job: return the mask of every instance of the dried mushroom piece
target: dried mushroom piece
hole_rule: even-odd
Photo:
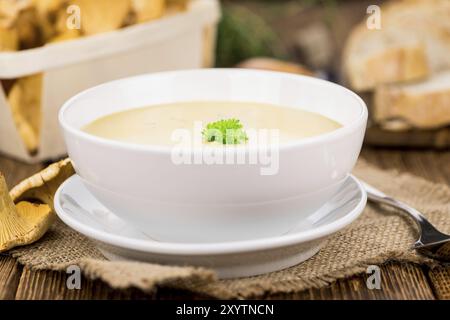
[[[16,27],[16,21],[21,11],[29,7],[29,1],[5,0],[0,0],[0,51],[14,51],[19,50],[19,33]]]
[[[79,6],[81,13],[81,28],[84,34],[89,35],[116,30],[123,26],[131,11],[131,0],[113,0],[115,1],[107,0],[71,0],[70,4]]]
[[[75,39],[81,37],[81,34],[79,30],[73,29],[67,29],[67,31],[56,36],[50,39],[47,43],[53,43],[65,41]]]
[[[20,13],[21,12],[32,7],[32,0],[0,0],[0,26],[7,27],[12,27],[15,23]]]
[[[56,31],[54,26],[54,22],[49,19],[48,17],[41,15],[39,15],[39,22],[40,34],[43,44],[47,43],[48,41],[56,36]]]
[[[54,20],[53,27],[54,34],[63,34],[68,30],[67,23],[69,17],[69,13],[67,11],[67,6],[64,6],[61,8],[56,12],[55,11],[55,16]]]
[[[63,41],[77,38],[81,36],[90,35],[116,30],[129,25],[158,19],[165,14],[172,14],[186,10],[190,0],[67,0],[0,0],[0,50],[20,50],[38,47],[49,43]],[[81,30],[75,31],[68,28],[67,23],[74,16],[66,10],[72,5],[80,7]]]
[[[164,13],[166,4],[166,0],[132,0],[132,5],[133,11],[136,16],[136,23],[140,23],[153,20],[161,17]]]
[[[55,24],[57,20],[59,10],[66,10],[63,7],[65,0],[33,0],[33,4],[36,9],[38,16],[41,35],[44,43],[47,43],[49,39],[53,38],[57,35],[57,31],[55,27]]]
[[[167,5],[168,9],[172,12],[180,11],[184,11],[186,10],[188,6],[189,0],[167,0]]]
[[[61,183],[75,173],[71,163],[70,159],[66,159],[51,165],[40,172],[21,182],[8,193],[8,191],[4,177],[0,173],[0,252],[5,251],[17,246],[29,244],[41,238],[49,228],[55,219],[53,201],[55,192]]]
[[[39,145],[39,140],[41,121],[41,107],[42,85],[42,75],[38,74],[18,79],[13,85],[8,96],[8,102],[10,106],[13,118],[19,133],[27,149],[30,154],[36,153]]]
[[[16,29],[3,27],[0,24],[0,52],[3,51],[15,51],[19,49],[19,39],[18,34]]]
[[[14,26],[17,31],[19,36],[20,48],[23,49],[27,49],[37,47],[43,45],[43,39],[40,26],[39,16],[35,7],[30,7],[20,12],[15,22]]]
[[[23,201],[15,205],[9,195],[4,177],[0,173],[0,253],[17,246],[29,244],[41,238],[48,229],[54,220],[55,216],[50,206],[43,204],[36,204]]]
[[[45,43],[52,42],[56,38],[70,39],[73,37],[68,37],[66,34],[67,31],[71,31],[66,27],[66,22],[68,18],[67,7],[67,0],[33,0],[36,9],[39,17],[39,21],[42,37]]]
[[[47,16],[56,13],[63,5],[66,1],[64,0],[32,0],[35,7],[40,15]]]
[[[13,201],[16,203],[23,200],[46,204],[53,209],[53,205],[54,195],[57,189],[64,181],[75,173],[70,159],[68,158],[52,164],[45,169],[38,173],[21,182],[10,191],[10,195]]]

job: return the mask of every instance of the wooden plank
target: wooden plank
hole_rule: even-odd
[[[81,286],[80,290],[74,289],[68,289],[66,283],[68,275],[62,272],[35,270],[25,267],[22,273],[15,298],[17,299],[38,300],[59,300],[90,299],[99,300],[108,299],[112,300],[123,299],[155,299],[157,294],[149,294],[133,288],[125,290],[116,290],[111,288],[103,282],[97,280],[93,281],[82,277]]]
[[[405,150],[401,151],[385,149],[371,148],[366,147],[361,154],[362,157],[372,163],[386,169],[396,169],[402,172],[407,172],[422,177],[431,181],[447,184],[450,184],[450,152],[425,150],[419,151],[409,151]]]
[[[377,300],[381,299],[406,300],[414,299],[419,300],[431,300],[435,298],[432,290],[428,284],[427,279],[420,266],[412,264],[389,263],[380,267],[381,271],[381,282],[380,289],[368,289],[366,283],[368,275],[364,274],[337,281],[331,285],[327,287],[319,289],[311,289],[298,293],[270,296],[269,299],[290,299],[313,300]]]
[[[82,286],[83,290],[69,290],[66,286],[66,275],[60,272],[42,271],[36,271],[29,268],[25,267],[22,273],[15,298],[18,299],[37,300],[46,299],[56,300],[69,299],[90,299],[94,298],[94,291],[97,297],[102,297],[103,292],[101,290],[95,291],[92,286],[91,282],[82,281]]]
[[[7,183],[10,188],[22,180],[37,172],[44,167],[42,164],[28,164],[0,155],[0,171],[5,177]]]
[[[420,266],[412,264],[403,264],[398,263],[387,265],[390,267],[384,270],[388,276],[385,277],[381,276],[382,280],[381,288],[386,288],[386,297],[390,299],[434,299],[434,295],[428,282],[425,274]]]
[[[450,127],[441,128],[429,130],[423,130],[413,129],[406,131],[391,131],[385,130],[376,125],[373,125],[368,128],[365,141],[369,144],[373,146],[396,147],[413,147],[417,148],[424,147],[433,147],[437,149],[444,149],[450,147]],[[366,102],[368,105],[372,102],[368,101]]]
[[[7,300],[14,299],[21,273],[21,268],[16,261],[12,258],[6,255],[0,255],[0,300]]]
[[[307,300],[322,299],[350,299],[354,300],[369,299],[434,299],[433,292],[429,286],[426,277],[419,266],[408,264],[391,263],[381,267],[381,290],[369,290],[366,285],[367,275],[362,275],[335,282],[331,286],[320,289],[312,289],[298,293],[293,293],[281,295],[274,295],[256,298],[277,299],[303,299]],[[36,271],[25,268],[17,291],[16,299],[136,299],[181,299],[185,298],[194,299],[208,298],[209,297],[196,296],[186,292],[168,289],[162,289],[153,294],[147,294],[136,289],[120,290],[114,290],[99,281],[82,280],[81,290],[69,290],[66,286],[66,275],[60,272]]]
[[[199,295],[194,295],[187,291],[168,288],[161,288],[152,293],[147,293],[135,288],[123,290],[113,289],[106,284],[99,280],[89,280],[82,277],[81,289],[78,290],[68,289],[66,284],[67,278],[67,273],[59,272],[39,270],[35,270],[25,267],[22,273],[15,298],[19,300],[23,299],[32,300],[73,300],[77,299],[102,300],[138,300],[161,299],[165,300],[192,299],[205,299],[210,297]]]

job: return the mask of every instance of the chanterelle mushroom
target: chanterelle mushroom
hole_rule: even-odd
[[[42,74],[38,74],[25,77],[19,79],[14,83],[8,96],[8,102],[10,106],[14,122],[15,122],[17,129],[26,147],[30,154],[36,153],[38,148],[41,122]]]
[[[52,164],[45,169],[38,173],[21,182],[10,191],[10,195],[13,201],[16,203],[23,200],[27,201],[43,203],[49,205],[53,210],[53,198],[56,191],[60,184],[75,173],[71,162],[68,158]]]
[[[31,243],[41,238],[51,225],[55,218],[55,214],[53,208],[53,198],[57,188],[62,182],[74,173],[70,160],[67,159],[51,165],[42,171],[25,180],[11,190],[9,194],[4,178],[0,173],[0,252],[8,250],[14,247]]]
[[[0,192],[2,192],[0,200],[0,252],[8,250],[16,246],[28,244],[38,240],[48,229],[54,219],[54,215],[50,207],[45,204],[35,204],[23,201],[15,205],[6,192],[6,185],[3,176],[0,176]]]

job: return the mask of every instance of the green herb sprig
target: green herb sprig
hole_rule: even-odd
[[[224,144],[238,144],[245,143],[248,139],[247,133],[243,130],[243,126],[240,121],[241,120],[231,118],[233,119],[224,119],[214,122],[207,124],[206,128],[202,132],[205,141],[210,142],[216,142]]]

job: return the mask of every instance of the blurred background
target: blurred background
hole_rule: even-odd
[[[246,59],[255,56],[269,56],[281,59],[299,62],[312,69],[327,71],[329,77],[336,79],[339,70],[340,60],[340,54],[344,46],[344,42],[352,27],[363,19],[366,15],[366,9],[369,5],[380,3],[380,1],[295,0],[223,0],[223,16],[219,28],[219,34],[217,52],[217,65],[221,67],[233,66]]]

